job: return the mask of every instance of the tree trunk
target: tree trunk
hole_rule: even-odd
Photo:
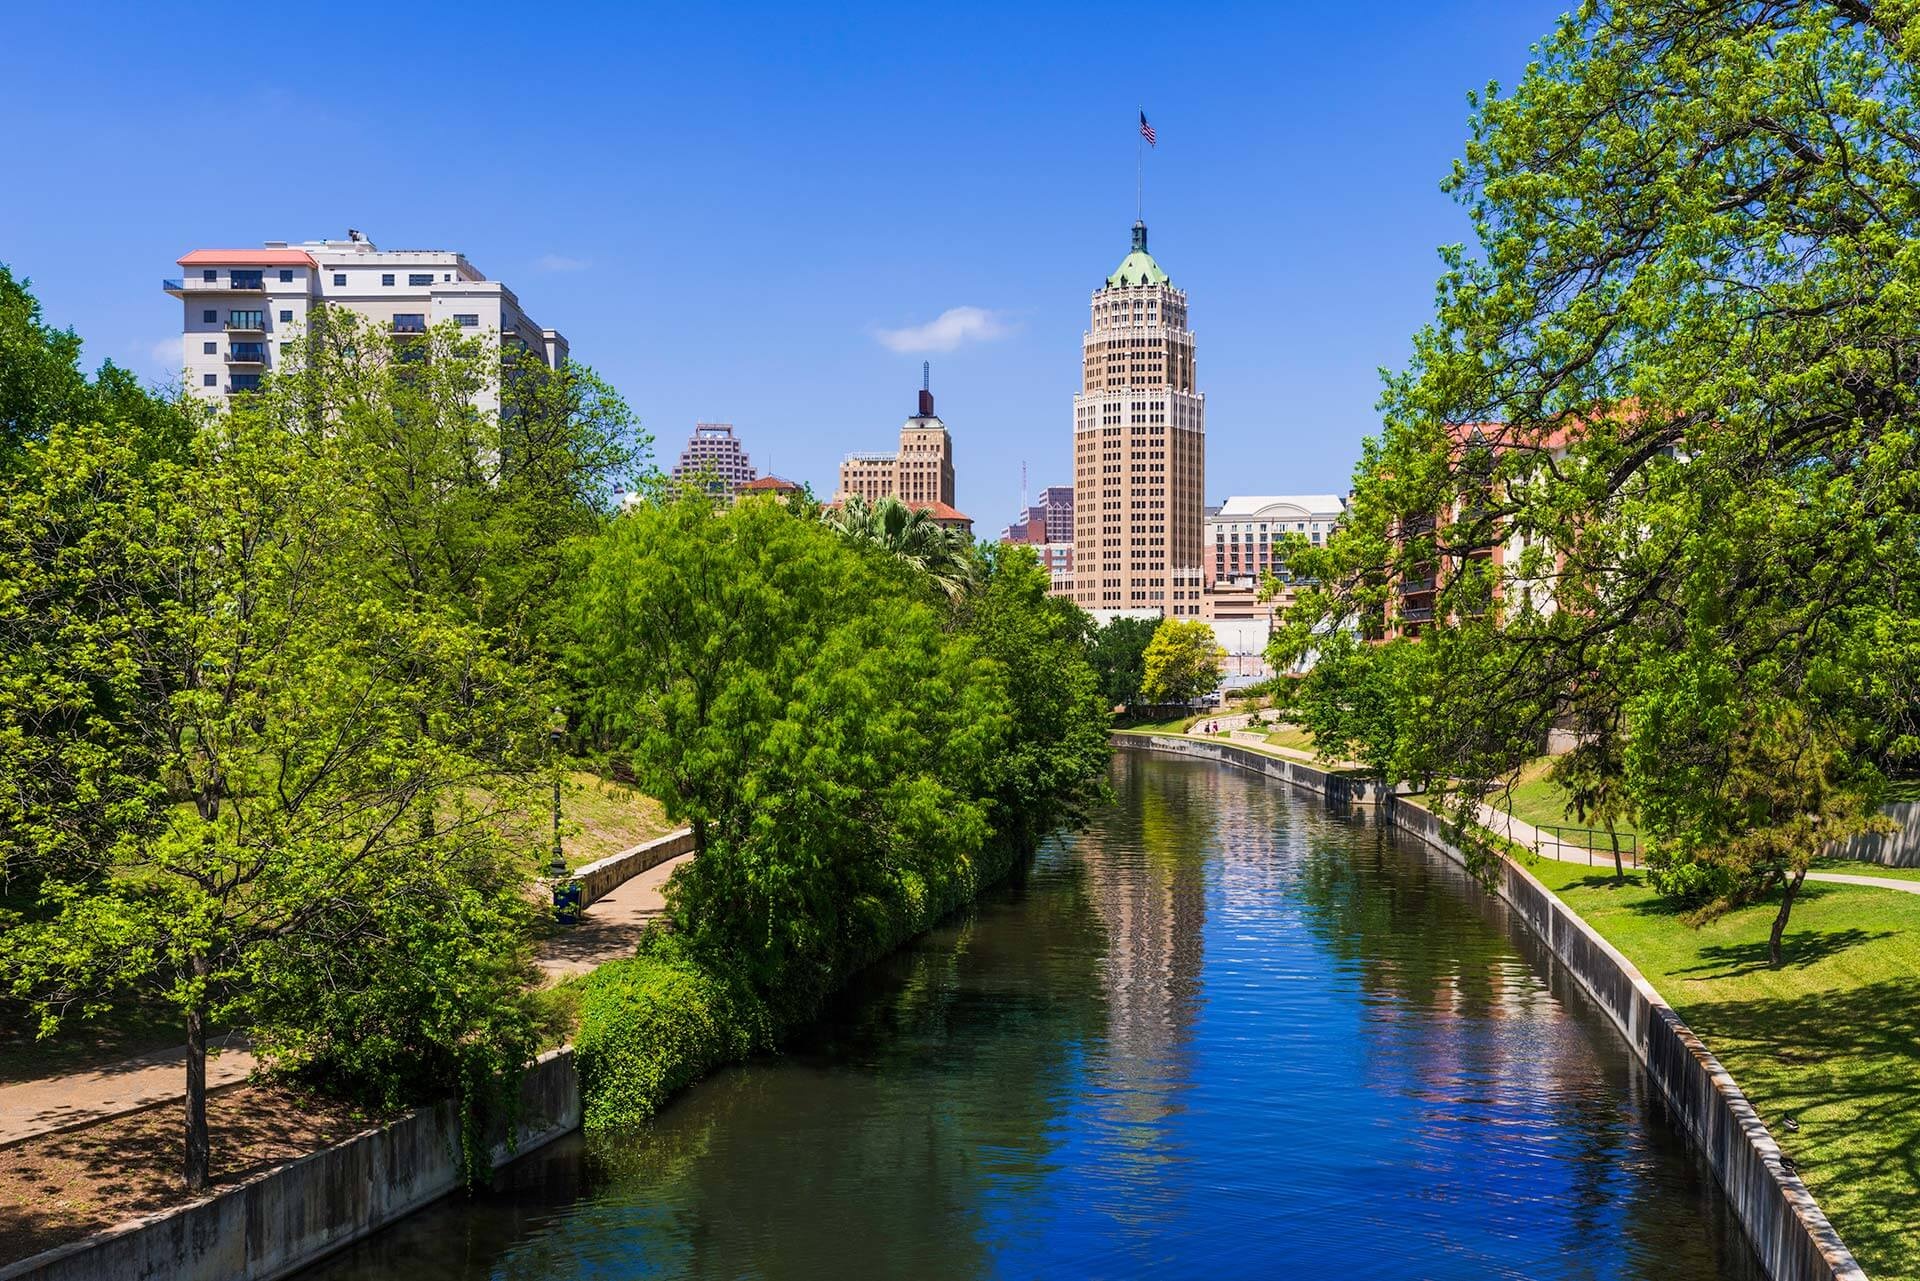
[[[1770,963],[1773,968],[1780,968],[1783,964],[1782,938],[1788,921],[1794,899],[1806,876],[1806,868],[1795,869],[1790,879],[1785,880],[1781,905],[1772,926],[1770,936]]]
[[[205,1190],[209,1182],[210,1148],[206,1107],[206,1024],[205,1001],[203,996],[196,999],[187,1014],[186,1106],[185,1121],[185,1183],[188,1190],[197,1193]],[[210,966],[202,955],[193,957],[193,970],[196,980],[204,984]]]
[[[1624,882],[1624,874],[1619,839],[1613,822],[1610,818],[1607,822],[1607,828],[1612,846],[1615,868],[1615,880],[1616,886]]]

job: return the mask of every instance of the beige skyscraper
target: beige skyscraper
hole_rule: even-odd
[[[1183,618],[1201,616],[1204,557],[1204,396],[1195,389],[1195,342],[1187,323],[1187,300],[1147,251],[1147,227],[1134,223],[1130,253],[1092,298],[1091,326],[1083,338],[1083,387],[1075,397],[1075,526],[1072,595],[1081,606],[1104,617],[1120,612],[1147,612]]]

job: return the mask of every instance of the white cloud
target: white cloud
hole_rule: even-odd
[[[951,351],[965,343],[997,339],[1011,332],[1011,325],[992,310],[971,306],[949,308],[927,324],[898,329],[877,330],[876,336],[883,345],[896,352],[911,353]]]
[[[183,366],[183,343],[179,334],[154,342],[148,350],[148,356],[151,364],[169,375],[178,373]]]
[[[536,260],[535,265],[538,270],[553,272],[567,272],[583,270],[591,264],[587,260],[563,255],[549,253]]]

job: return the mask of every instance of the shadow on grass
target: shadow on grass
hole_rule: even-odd
[[[1920,1123],[1920,975],[1883,980],[1847,990],[1811,992],[1785,998],[1689,1002],[1681,1014],[1729,1064],[1762,1113],[1783,1150],[1794,1158],[1847,1242],[1873,1276],[1920,1276]],[[1787,1132],[1781,1123],[1786,1114],[1798,1117],[1799,1132]]]
[[[1870,932],[1854,927],[1825,931],[1789,931],[1782,940],[1783,968],[1803,968],[1858,946],[1895,936],[1892,930]],[[1703,964],[1674,970],[1674,974],[1703,976],[1708,979],[1737,977],[1771,969],[1769,943],[1764,937],[1750,942],[1708,945],[1700,948]]]

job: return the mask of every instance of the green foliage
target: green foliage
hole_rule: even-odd
[[[1478,247],[1447,249],[1435,320],[1417,337],[1411,366],[1387,382],[1384,432],[1365,446],[1348,515],[1325,548],[1292,552],[1287,568],[1309,582],[1273,645],[1276,663],[1326,649],[1337,632],[1368,641],[1418,628],[1381,648],[1419,655],[1377,660],[1338,652],[1312,724],[1324,743],[1356,742],[1366,763],[1401,777],[1434,780],[1457,815],[1541,752],[1551,728],[1572,729],[1584,747],[1566,779],[1579,806],[1602,822],[1631,812],[1674,860],[1717,859],[1745,897],[1778,887],[1790,908],[1799,853],[1814,837],[1791,799],[1748,781],[1790,758],[1818,762],[1786,790],[1816,803],[1823,837],[1864,823],[1877,776],[1906,770],[1920,743],[1920,387],[1912,376],[1910,341],[1920,316],[1920,209],[1909,198],[1920,162],[1909,6],[1745,5],[1629,0],[1581,5],[1543,45],[1517,89],[1475,97],[1472,139],[1448,183],[1473,218]],[[1433,583],[1433,617],[1414,615],[1402,587]],[[1324,691],[1340,668],[1366,684],[1348,695]]]
[[[43,321],[39,303],[25,282],[0,263],[0,475],[12,468],[26,444],[44,440],[55,427],[97,422],[119,424],[125,442],[150,455],[178,456],[185,443],[190,416],[182,407],[149,394],[129,373],[107,361],[90,383],[80,369],[81,340],[72,330],[54,330]]]
[[[1094,632],[1089,658],[1099,679],[1102,696],[1109,706],[1131,707],[1139,697],[1145,672],[1145,651],[1163,620],[1156,618],[1116,617]]]
[[[648,1115],[668,1093],[714,1063],[740,1056],[814,1010],[851,973],[970,899],[1052,826],[1073,820],[1101,789],[1108,755],[1104,710],[1087,654],[1085,613],[1047,594],[1048,578],[1029,549],[986,549],[961,596],[950,598],[925,571],[877,541],[853,537],[785,504],[751,500],[720,509],[699,491],[676,488],[622,516],[596,545],[577,605],[576,672],[593,674],[585,721],[600,746],[628,758],[641,785],[693,828],[697,855],[669,883],[668,937],[650,939],[638,961],[589,978],[579,1038],[591,1117],[610,1124]]]
[[[1216,690],[1221,682],[1221,660],[1224,654],[1209,625],[1197,620],[1163,620],[1153,633],[1143,652],[1143,672],[1139,696],[1149,704],[1162,705],[1190,702]]]
[[[526,890],[533,863],[519,833],[553,701],[541,624],[578,544],[604,520],[610,469],[626,464],[625,411],[588,373],[521,370],[447,329],[421,345],[333,317],[283,374],[215,415],[196,415],[178,456],[122,422],[54,423],[22,445],[16,466],[0,474],[0,627],[0,759],[11,775],[0,826],[8,866],[26,869],[38,891],[26,918],[0,937],[6,982],[38,1011],[44,1034],[132,993],[173,1005],[196,1061],[210,1023],[245,1028],[277,1065],[383,1106],[458,1087],[476,1144],[537,1043]],[[188,1185],[206,1177],[204,1093],[188,1090]]]
[[[663,939],[634,957],[600,966],[581,980],[580,1020],[574,1043],[585,1103],[584,1124],[589,1128],[629,1126],[650,1118],[669,1097],[716,1066],[735,1061],[771,1043],[772,1030],[767,1008],[737,984],[730,984],[719,972],[681,955]]]
[[[972,587],[976,572],[972,542],[964,531],[940,526],[927,509],[911,508],[892,496],[871,503],[856,494],[837,507],[822,512],[824,521],[850,538],[886,551],[923,572],[948,598],[960,598]]]

